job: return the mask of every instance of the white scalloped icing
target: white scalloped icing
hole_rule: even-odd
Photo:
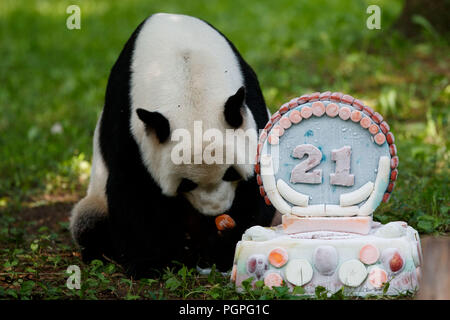
[[[278,179],[277,182],[277,188],[281,196],[286,200],[295,205],[302,207],[304,207],[308,206],[309,198],[309,196],[298,192],[291,188],[287,183],[280,179]]]
[[[274,207],[282,214],[290,214],[291,212],[291,207],[282,197],[276,188],[275,189],[270,191],[266,191],[267,196]]]
[[[338,205],[331,205],[327,204],[326,206],[325,204],[325,215],[328,216],[354,216],[358,215],[359,211],[359,207],[358,206],[354,206],[342,207]]]
[[[369,215],[374,212],[374,211],[381,201],[384,193],[387,187],[389,182],[390,168],[390,157],[385,156],[381,156],[379,160],[378,171],[373,190],[366,203],[359,208],[359,215]]]
[[[260,226],[253,226],[246,230],[242,237],[242,240],[247,241],[266,241],[274,238],[277,236],[275,231],[271,229]]]
[[[370,181],[368,182],[358,189],[352,192],[346,193],[340,195],[340,206],[345,207],[354,205],[359,203],[363,201],[368,198],[373,190],[374,186],[373,182]]]
[[[292,207],[292,211],[291,209],[293,215],[302,216],[325,216],[325,204],[321,204],[317,205],[312,205],[305,207],[300,207],[296,206]]]
[[[266,193],[270,191],[276,190],[276,185],[273,168],[272,163],[272,158],[270,154],[265,154],[261,156],[261,176],[264,188],[266,192]]]

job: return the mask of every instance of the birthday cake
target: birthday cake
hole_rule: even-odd
[[[398,175],[398,158],[394,137],[389,126],[382,116],[359,100],[341,93],[319,92],[290,100],[274,113],[259,137],[255,169],[261,194],[267,205],[273,205],[282,215],[282,224],[273,228],[253,227],[246,231],[236,248],[231,278],[239,289],[243,281],[251,277],[254,281],[263,280],[267,287],[286,285],[291,288],[302,286],[307,294],[314,294],[316,287],[322,286],[332,293],[344,287],[345,294],[363,296],[383,293],[391,295],[417,291],[422,263],[419,234],[405,222],[392,222],[385,225],[373,221],[372,215],[382,201],[388,202]]]

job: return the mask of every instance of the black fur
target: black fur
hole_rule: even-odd
[[[234,167],[229,167],[222,178],[225,181],[237,181],[241,179],[242,179],[242,177]]]
[[[142,122],[143,121],[148,132],[154,132],[159,139],[160,143],[164,143],[168,139],[170,135],[170,125],[168,120],[161,113],[157,112],[151,112],[140,108],[135,111]]]
[[[134,32],[126,44],[111,71],[106,91],[105,103],[100,126],[100,149],[109,173],[106,188],[108,204],[108,215],[107,226],[94,231],[103,239],[100,243],[106,243],[104,253],[123,265],[130,276],[139,277],[149,275],[174,261],[178,261],[190,266],[209,266],[215,263],[219,270],[225,271],[231,267],[235,245],[247,228],[254,225],[269,226],[275,210],[265,205],[254,176],[247,181],[240,180],[232,207],[227,213],[236,221],[236,227],[228,231],[218,232],[213,217],[208,217],[201,214],[182,196],[170,197],[164,196],[142,162],[138,147],[129,129],[131,104],[129,95],[130,89],[130,67],[134,45],[142,23]],[[256,75],[249,65],[245,62],[232,44],[227,40],[239,61],[246,89],[245,101],[253,115],[259,129],[263,128],[269,119]]]
[[[241,126],[243,122],[243,118],[241,110],[242,110],[245,97],[245,88],[241,87],[234,95],[229,97],[225,104],[224,109],[224,113],[225,119],[232,127],[237,128]]]

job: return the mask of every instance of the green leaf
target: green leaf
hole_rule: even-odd
[[[418,223],[417,225],[419,229],[419,231],[424,231],[422,232],[430,233],[434,231],[434,229],[435,219],[431,216],[422,216],[418,218]]]
[[[276,294],[277,297],[280,298],[284,297],[286,294],[287,292],[288,294],[289,288],[285,286],[283,287],[273,287],[273,290],[275,290]]]
[[[39,244],[37,243],[31,243],[30,247],[33,252],[37,251],[39,247]]]
[[[116,267],[113,263],[109,263],[105,268],[105,273],[110,274],[114,273],[116,269]]]
[[[185,266],[183,266],[178,272],[177,274],[182,277],[183,282],[185,282],[187,276],[188,270],[187,272],[187,267]]]
[[[6,292],[6,294],[15,298],[16,299],[18,299],[18,295],[16,291],[12,289],[7,289]]]
[[[340,289],[334,293],[330,296],[330,299],[335,300],[344,300],[345,298],[344,291],[345,287],[343,286],[342,285],[341,289]]]
[[[211,271],[208,276],[208,281],[210,284],[214,284],[216,282],[217,274],[216,270],[216,266],[214,263],[211,269]]]
[[[181,283],[176,277],[172,277],[166,280],[166,288],[170,290],[170,291],[174,291],[181,286]]]
[[[390,283],[388,282],[384,284],[383,289],[383,294],[384,296],[387,292],[390,286]]]
[[[296,295],[300,295],[305,294],[305,289],[303,287],[299,286],[295,286],[293,290],[293,294]]]
[[[127,300],[136,300],[142,298],[138,295],[132,295],[128,293],[125,298]]]
[[[130,280],[131,279],[123,278],[119,281],[129,286],[132,286],[133,284],[134,283]]]
[[[252,288],[251,289],[251,285],[253,281],[253,277],[250,277],[248,278],[241,283],[242,286],[246,292],[250,292]]]
[[[102,267],[104,266],[103,261],[96,259],[95,259],[91,261],[90,265],[92,268],[92,272],[95,272]]]
[[[262,288],[263,288],[264,284],[264,281],[263,280],[259,280],[255,282],[254,285],[255,287],[259,289]]]
[[[30,280],[29,280],[22,283],[20,289],[20,295],[23,296],[27,296],[31,295],[32,291],[35,286],[35,282]]]
[[[154,284],[159,282],[158,280],[154,279],[143,278],[139,280],[142,285],[148,285],[150,286]]]
[[[322,286],[317,286],[315,289],[315,294],[316,298],[321,299],[327,299],[327,289]]]

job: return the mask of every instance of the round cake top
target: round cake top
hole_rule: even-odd
[[[274,113],[259,137],[255,169],[261,194],[268,205],[272,204],[281,213],[302,216],[358,216],[370,215],[382,201],[388,201],[398,175],[398,158],[394,138],[389,126],[381,115],[357,99],[341,93],[318,92],[296,98],[282,105],[280,109]]]

